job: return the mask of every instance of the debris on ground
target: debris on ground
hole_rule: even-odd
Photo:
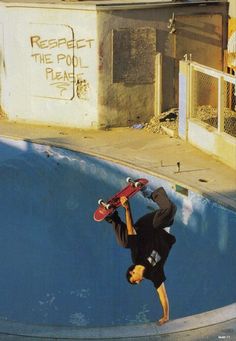
[[[135,123],[132,127],[132,128],[137,129],[143,129],[145,125],[146,124],[138,123],[136,125]]]
[[[202,121],[207,121],[213,119],[211,120],[217,119],[217,108],[215,108],[210,105],[202,105],[197,107],[194,115],[192,115],[193,117],[198,119]]]
[[[203,106],[198,106],[193,117],[207,124],[216,128],[218,127],[218,109],[213,107],[210,105],[201,105]],[[224,108],[224,132],[233,136],[236,136],[236,111],[232,110],[228,108]]]
[[[155,115],[150,119],[149,123],[146,123],[144,129],[150,132],[155,133],[166,134],[174,136],[177,136],[178,124],[178,108],[172,108],[169,110],[164,112],[159,115]]]
[[[172,137],[178,136],[178,108],[171,108],[171,109],[158,115],[154,115],[149,122],[145,124],[144,129],[148,131],[153,133],[166,134]],[[203,105],[197,107],[194,114],[192,114],[192,117],[197,119],[213,127],[217,128],[218,124],[218,109],[213,107],[210,105]],[[224,108],[224,132],[232,136],[236,136],[236,110],[232,110],[228,108]]]
[[[0,108],[0,119],[4,120],[7,119],[7,116],[5,112]]]

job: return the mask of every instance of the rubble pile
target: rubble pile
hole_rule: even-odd
[[[159,116],[154,115],[150,120],[149,123],[145,123],[144,128],[146,130],[150,132],[157,133],[161,132],[160,131],[160,120]]]
[[[229,108],[225,108],[224,111],[224,131],[232,136],[236,137],[236,111],[230,110]]]
[[[175,133],[177,133],[178,125],[178,109],[176,108],[171,108],[171,109],[158,115],[159,116],[155,115],[150,119],[149,123],[145,123],[144,129],[150,132],[155,133],[159,133],[163,134],[167,133],[161,127],[165,127],[171,130]]]
[[[215,108],[210,105],[201,105],[203,106],[198,106],[194,115],[194,117],[204,122],[211,124],[210,122],[214,123],[216,121],[217,123],[217,108]]]
[[[194,116],[198,119],[216,128],[217,128],[218,124],[218,117],[217,108],[215,108],[210,105],[203,105],[198,107]],[[228,108],[224,108],[224,126],[225,132],[233,136],[236,136],[236,111],[232,110]]]
[[[1,109],[0,107],[0,120],[4,120],[7,119],[7,116]]]

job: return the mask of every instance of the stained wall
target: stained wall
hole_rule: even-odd
[[[178,85],[179,63],[181,59],[188,58],[211,67],[222,70],[224,62],[223,53],[227,43],[227,3],[207,4],[203,6],[193,4],[174,6],[163,5],[156,8],[128,9],[104,10],[98,12],[99,56],[100,61],[99,70],[99,85],[100,125],[128,125],[148,120],[155,112],[156,91],[162,91],[162,111],[178,105]],[[155,87],[158,76],[155,61],[156,53],[161,53],[162,57],[161,73],[162,79],[161,90]]]
[[[19,6],[2,6],[0,10],[1,48],[2,65],[1,70],[1,86],[2,90],[1,103],[2,110],[9,120],[77,127],[92,127],[97,125],[97,50],[96,27],[96,11],[88,10],[79,10],[73,7],[69,8],[61,6],[45,5],[29,5],[23,4]]]
[[[171,4],[151,3],[146,5],[109,2],[105,4],[98,1],[90,2],[62,2],[57,1],[50,3],[1,3],[0,14],[1,86],[1,115],[10,120],[83,128],[94,128],[110,126],[129,126],[135,123],[147,121],[156,113],[157,101],[161,97],[161,111],[178,106],[178,85],[179,61],[184,58],[191,58],[195,61],[221,70],[224,64],[223,53],[227,46],[227,15],[228,7],[226,2],[197,4],[191,3]],[[157,53],[161,55],[162,62],[157,67],[156,58]]]

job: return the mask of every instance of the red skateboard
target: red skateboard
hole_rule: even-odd
[[[112,214],[117,208],[121,206],[120,197],[124,196],[128,198],[129,198],[133,196],[138,192],[143,189],[143,188],[148,182],[148,180],[143,178],[132,180],[131,178],[127,178],[126,180],[128,184],[127,186],[113,196],[106,202],[101,199],[97,200],[99,205],[93,216],[95,221],[99,222],[105,219],[107,216]]]

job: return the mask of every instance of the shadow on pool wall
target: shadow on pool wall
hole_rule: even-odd
[[[178,239],[171,252],[166,265],[166,282],[171,308],[171,319],[187,316],[220,307],[235,302],[236,295],[234,290],[236,282],[235,251],[234,242],[236,235],[236,213],[192,192],[188,191],[188,197],[177,193],[168,182],[132,169],[78,153],[24,142],[1,139],[0,146],[0,203],[1,226],[0,233],[0,254],[3,261],[0,267],[0,313],[1,319],[37,324],[93,327],[132,324],[158,320],[161,315],[161,308],[154,288],[150,282],[146,281],[135,287],[129,285],[125,278],[125,272],[131,262],[129,250],[120,248],[116,243],[111,226],[105,222],[97,223],[93,221],[93,213],[97,205],[97,199],[102,198],[106,199],[124,185],[126,177],[148,177],[152,189],[162,185],[178,207],[176,219],[171,231]],[[131,200],[134,220],[144,213],[157,207],[151,200],[144,199],[140,193]],[[124,217],[122,207],[119,214]]]

